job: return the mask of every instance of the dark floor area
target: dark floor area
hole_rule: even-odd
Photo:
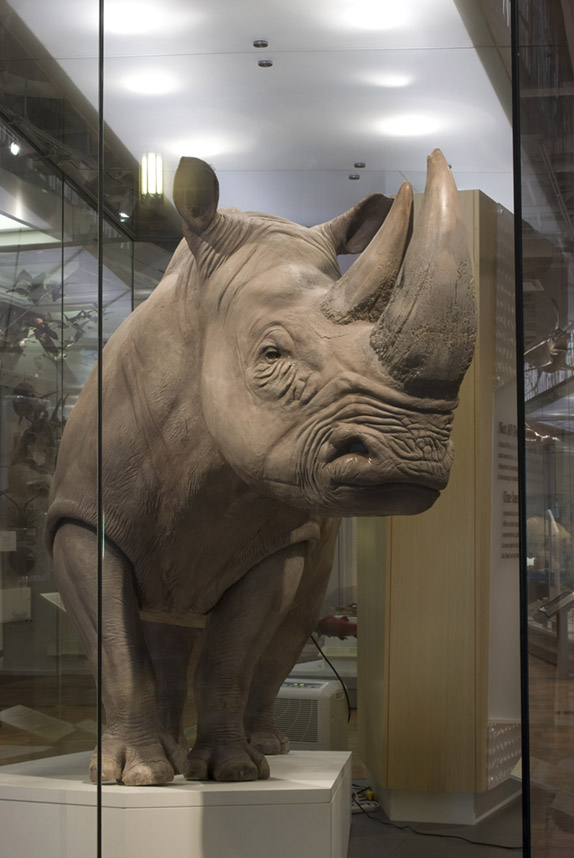
[[[348,858],[437,858],[500,858],[511,855],[522,856],[520,837],[522,822],[521,802],[519,798],[476,826],[463,826],[410,823],[390,824],[381,809],[368,816],[362,813],[353,813]]]

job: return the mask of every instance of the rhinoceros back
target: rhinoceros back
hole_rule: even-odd
[[[102,395],[103,493],[106,532],[113,538],[128,540],[138,518],[144,524],[162,504],[163,496],[169,494],[175,504],[185,478],[181,468],[182,457],[188,456],[197,415],[197,322],[193,310],[196,273],[191,254],[183,241],[176,252],[163,279],[152,295],[129,316],[111,337],[102,354],[103,389]],[[57,465],[51,488],[46,530],[47,543],[51,546],[56,530],[63,519],[75,519],[95,527],[97,520],[97,455],[98,409],[97,368],[94,368],[68,420],[60,447]]]

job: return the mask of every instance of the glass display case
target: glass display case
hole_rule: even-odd
[[[98,500],[94,546],[100,576],[106,549],[105,443],[101,420],[107,401],[101,373],[106,365],[105,343],[128,315],[146,301],[166,272],[183,233],[172,198],[173,180],[179,156],[200,157],[214,166],[221,186],[220,206],[261,211],[309,226],[330,220],[376,192],[393,197],[403,181],[412,183],[418,206],[426,184],[426,154],[440,145],[458,186],[471,243],[480,304],[480,344],[460,410],[457,446],[465,459],[444,517],[421,537],[402,520],[350,519],[342,528],[323,612],[339,631],[326,639],[326,655],[350,671],[352,704],[357,696],[357,640],[361,627],[360,568],[369,581],[362,608],[382,649],[365,654],[375,699],[393,713],[397,735],[413,734],[408,774],[401,748],[370,715],[351,715],[351,746],[357,747],[357,723],[365,729],[355,761],[360,774],[385,767],[383,743],[395,748],[392,786],[410,790],[435,822],[474,821],[516,797],[519,730],[518,697],[517,497],[511,229],[512,189],[508,3],[409,0],[381,18],[376,4],[297,0],[288,8],[255,0],[244,3],[104,0],[57,0],[51,11],[33,0],[0,0],[3,64],[0,100],[0,765],[9,781],[19,765],[32,765],[45,783],[71,765],[80,788],[81,823],[75,831],[60,831],[62,853],[89,831],[86,858],[108,858],[121,840],[104,806],[102,781],[89,785],[86,763],[94,746],[101,751],[102,691],[109,679],[100,661],[93,677],[77,632],[58,593],[44,534],[48,495],[63,431],[91,372],[98,383],[98,449],[94,484],[85,490]],[[546,648],[545,671],[555,649],[561,672],[568,671],[567,604],[551,602],[573,590],[567,408],[571,350],[568,298],[569,252],[532,218],[528,226],[537,257],[526,287],[528,574],[530,647]],[[138,794],[131,809],[147,820],[129,830],[123,858],[145,848],[162,829],[159,810],[184,792],[181,778],[172,789]],[[195,811],[197,824],[176,847],[195,850],[227,829]],[[99,578],[90,591],[101,641],[110,615]],[[303,685],[326,671],[312,644],[301,658]],[[422,585],[413,594],[411,574],[382,569],[393,553],[408,557]],[[185,703],[185,739],[192,746],[197,729],[193,695]],[[106,809],[123,807],[120,786],[108,790]],[[320,851],[316,807],[301,830],[313,833]],[[455,817],[440,817],[442,798],[450,791]],[[242,829],[257,829],[234,808],[227,816]],[[422,722],[442,730],[443,744],[417,728]],[[167,336],[156,361],[170,361],[173,341]],[[221,855],[237,855],[233,838],[221,844]],[[389,681],[388,641],[398,664]],[[497,804],[488,802],[501,784],[507,791]],[[430,706],[438,703],[436,721],[426,717]],[[355,630],[346,640],[340,633],[347,623]],[[472,815],[455,816],[470,801]],[[343,272],[355,259],[338,258]],[[404,708],[401,694],[414,692]],[[444,682],[448,695],[433,693]]]

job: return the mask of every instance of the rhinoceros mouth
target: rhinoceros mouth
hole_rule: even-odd
[[[446,487],[452,462],[453,447],[449,440],[446,444],[429,437],[419,441],[417,445],[411,445],[419,455],[413,455],[413,449],[405,447],[404,442],[398,447],[392,442],[397,439],[384,440],[352,432],[333,434],[325,451],[323,470],[333,489],[338,486],[379,489],[385,486],[400,485],[404,487],[423,488],[438,492]]]
[[[406,515],[417,514],[425,511],[431,507],[440,495],[440,489],[414,482],[391,482],[375,485],[367,485],[339,483],[331,487],[331,499],[332,508],[349,510],[354,515]]]

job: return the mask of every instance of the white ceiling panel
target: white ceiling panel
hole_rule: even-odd
[[[438,146],[444,151],[461,188],[480,187],[508,208],[512,208],[512,157],[510,124],[458,14],[454,0],[312,0],[210,0],[106,0],[105,121],[138,160],[144,151],[158,151],[164,158],[166,187],[170,190],[179,156],[190,155],[206,158],[220,174],[223,203],[243,208],[265,210],[307,222],[330,217],[372,191],[394,193],[404,176],[415,177],[415,190],[423,189],[426,154]],[[13,0],[14,8],[93,105],[97,105],[97,4],[91,0]],[[367,163],[359,181],[349,181],[355,160]],[[251,46],[254,38],[268,39],[269,47],[262,51]],[[272,68],[260,68],[257,63],[262,57],[273,59]]]
[[[390,48],[438,48],[471,47],[471,42],[452,0],[304,0],[192,0],[106,0],[104,11],[106,34],[106,55],[119,57],[188,54],[219,54],[242,51],[251,52],[253,39],[267,39],[273,52],[345,50],[378,50]],[[14,0],[14,9],[34,32],[43,34],[42,42],[55,58],[97,56],[98,3],[94,0],[51,0]]]

